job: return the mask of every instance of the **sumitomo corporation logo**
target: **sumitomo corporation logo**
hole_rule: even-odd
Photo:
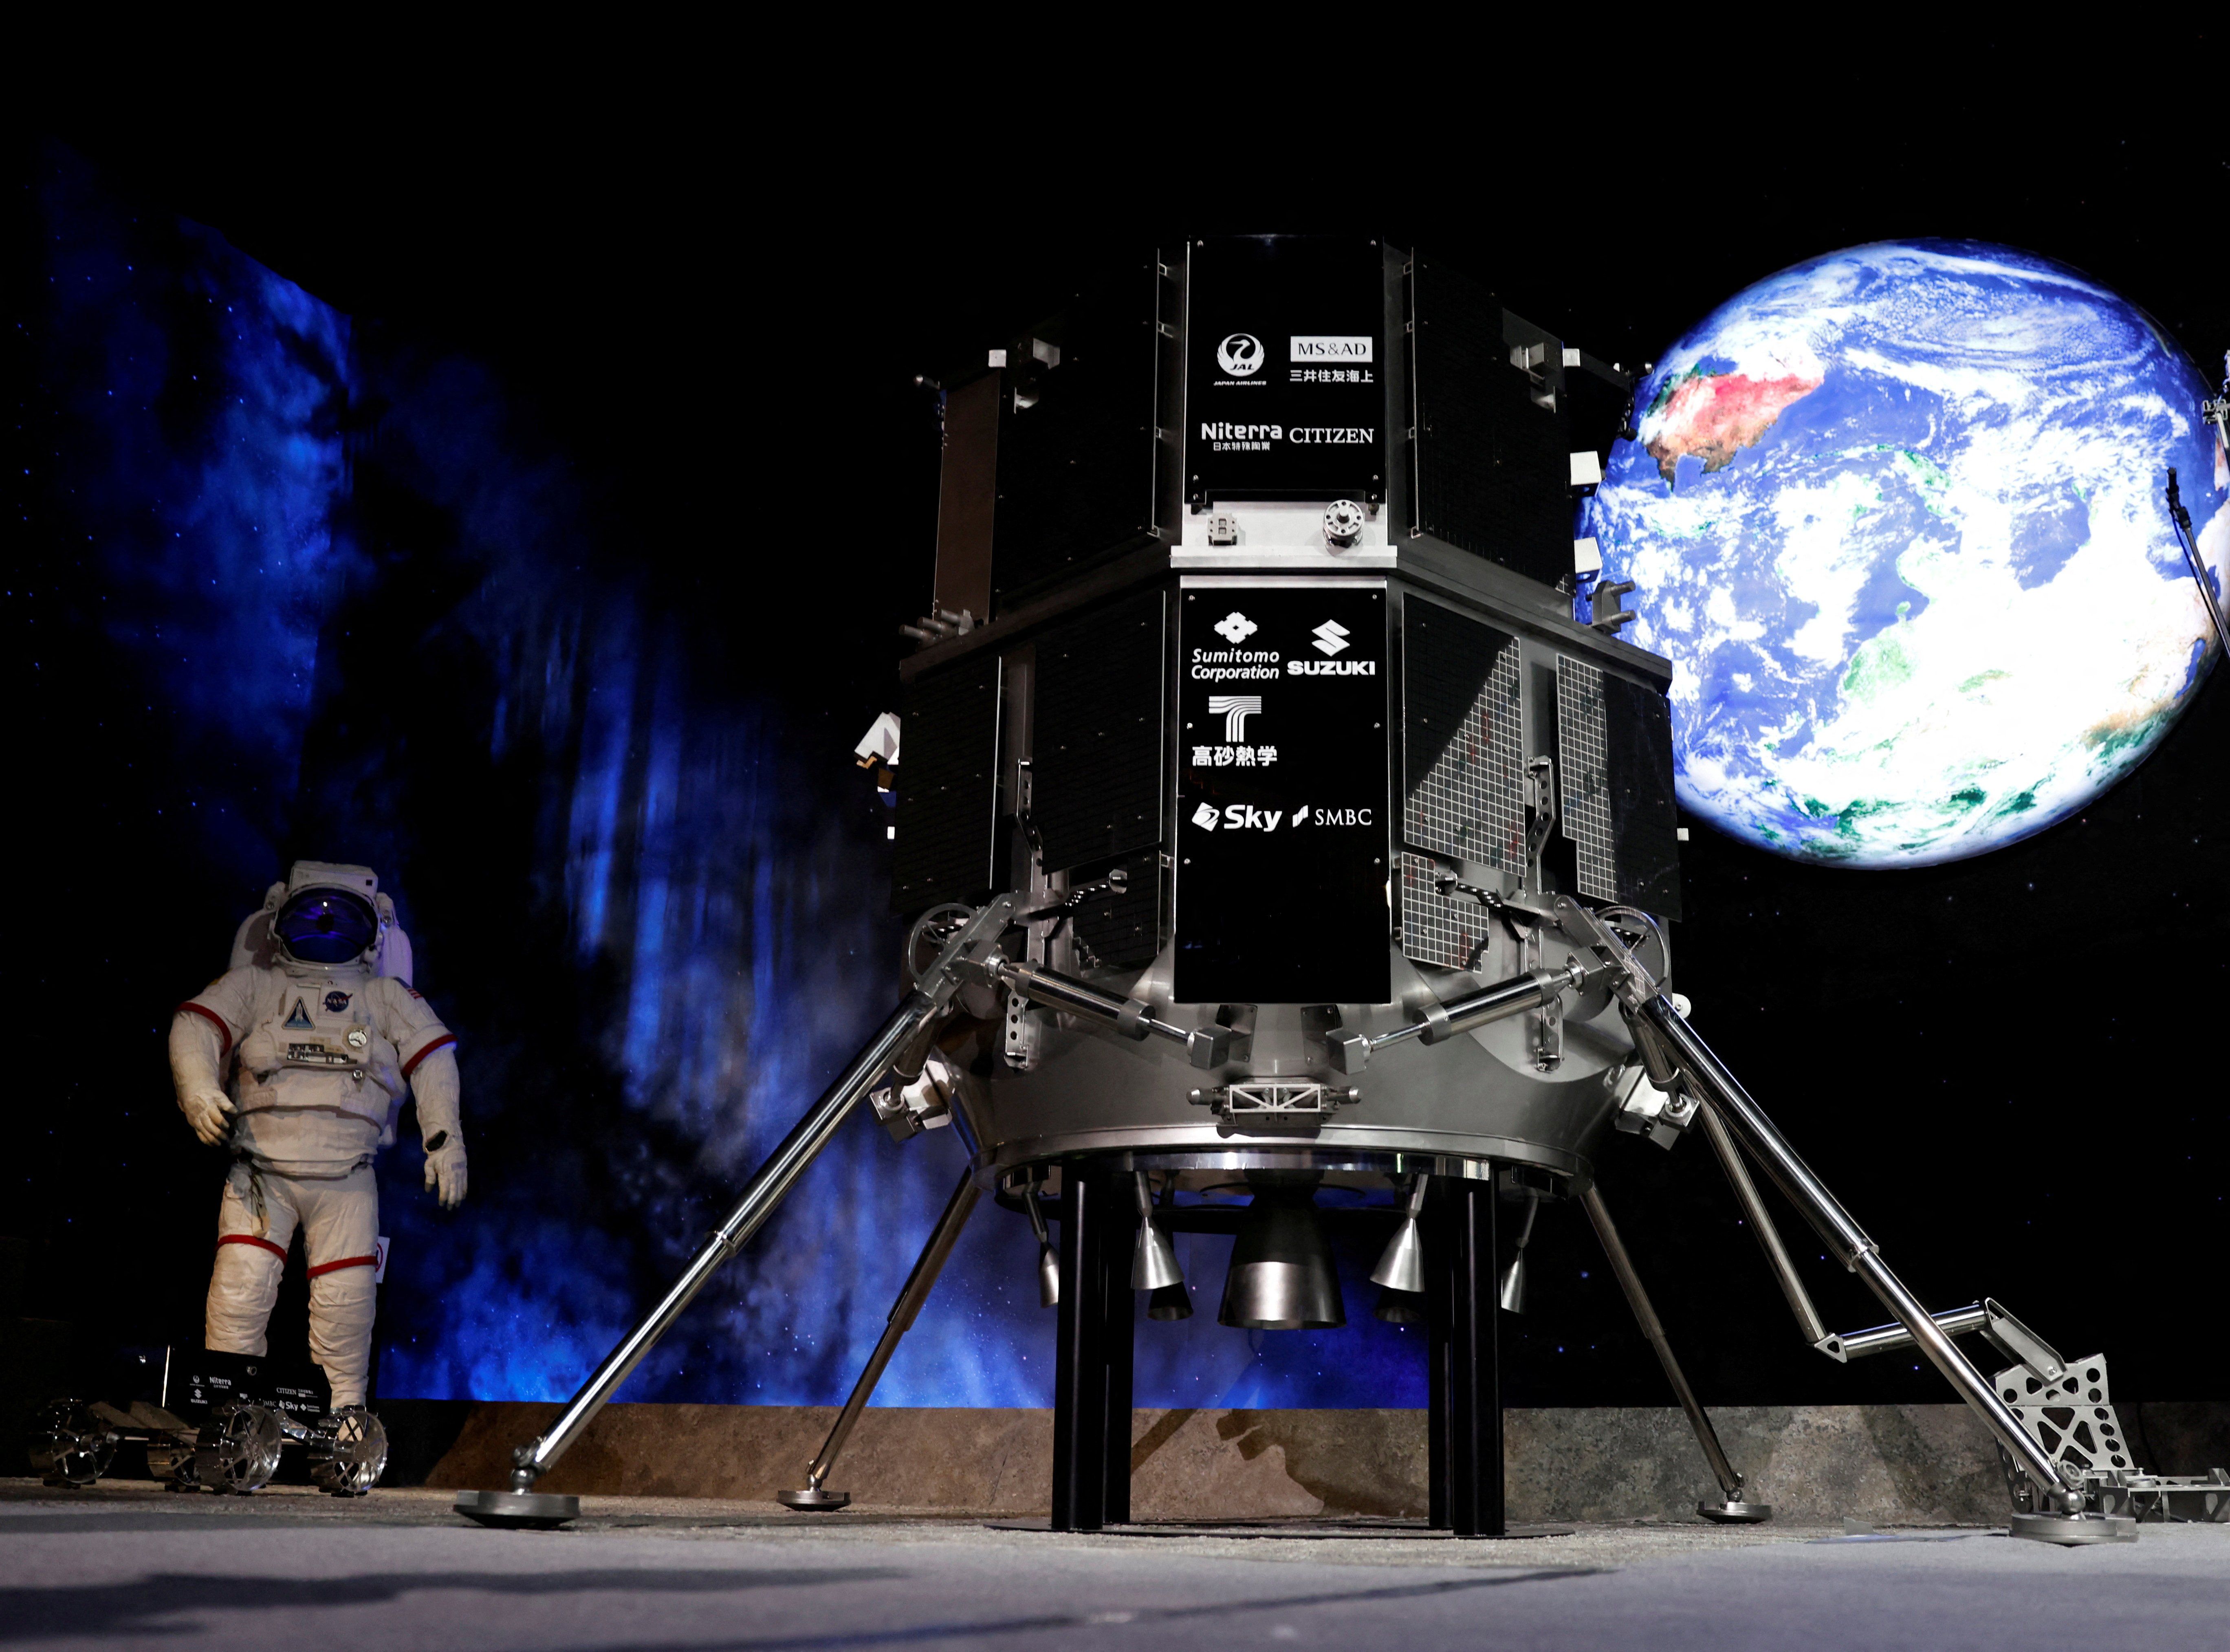
[[[1215,624],[1213,628],[1234,646],[1242,642],[1260,627],[1241,613],[1235,610]]]
[[[1254,336],[1243,333],[1234,333],[1226,337],[1217,348],[1217,360],[1222,370],[1234,377],[1250,377],[1260,370],[1264,359],[1264,351],[1260,340]]]
[[[1345,639],[1350,634],[1347,629],[1334,620],[1328,620],[1313,631],[1314,646],[1326,656],[1335,656],[1350,646]]]

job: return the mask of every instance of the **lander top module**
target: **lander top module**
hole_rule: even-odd
[[[1681,916],[1666,690],[1672,665],[1621,640],[1622,585],[1595,586],[1593,545],[1573,538],[1574,505],[1630,415],[1627,374],[1524,319],[1454,269],[1359,235],[1193,241],[1124,264],[938,392],[944,439],[932,610],[912,627],[897,734],[879,723],[861,757],[896,762],[895,908],[911,919],[905,1001],[757,1174],[729,1219],[541,1438],[519,1448],[511,1489],[461,1495],[459,1510],[491,1523],[556,1523],[577,1506],[534,1484],[863,1099],[896,1136],[950,1123],[971,1161],[795,1507],[841,1507],[823,1482],[852,1423],[981,1194],[1023,1209],[1041,1235],[1045,1297],[1059,1305],[1054,1523],[1086,1530],[1129,1520],[1130,1348],[1137,1315],[1190,1313],[1166,1234],[1177,1227],[1236,1235],[1220,1318],[1259,1328],[1343,1322],[1312,1200],[1328,1180],[1382,1193],[1380,1315],[1429,1325],[1433,1523],[1470,1536],[1504,1529],[1495,1333],[1497,1203],[1573,1197],[1586,1209],[1721,1485],[1711,1519],[1761,1519],[1679,1370],[1594,1183],[1593,1153],[1614,1128],[1671,1142],[1698,1125],[1734,1184],[1808,1340],[1834,1358],[1917,1344],[1999,1440],[2025,1531],[2066,1543],[2128,1535],[2127,1456],[2048,1442],[2023,1415],[2074,1375],[1995,1303],[1930,1315],[1690,1025],[1671,993],[1668,922]],[[1896,1322],[1839,1338],[1822,1325],[1749,1178],[1754,1162],[1782,1187]],[[1953,1341],[1981,1333],[2014,1363],[1987,1380]],[[1241,1183],[1245,1206],[1199,1197]]]

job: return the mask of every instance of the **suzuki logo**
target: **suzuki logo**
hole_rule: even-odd
[[[1350,646],[1345,640],[1350,634],[1349,631],[1334,620],[1328,620],[1312,633],[1316,640],[1313,646],[1326,656],[1334,656]]]
[[[1239,644],[1260,627],[1241,613],[1234,611],[1215,625],[1213,628],[1234,645]]]
[[[1226,740],[1234,744],[1244,742],[1246,719],[1250,716],[1262,711],[1262,700],[1260,696],[1210,696],[1208,708],[1212,715],[1223,715],[1226,719]]]

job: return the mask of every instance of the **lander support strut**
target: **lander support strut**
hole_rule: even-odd
[[[981,1195],[970,1172],[964,1170],[891,1311],[880,1339],[820,1450],[809,1466],[805,1487],[777,1492],[777,1501],[800,1512],[834,1512],[849,1505],[849,1494],[826,1489],[827,1479],[906,1332],[910,1329],[933,1288]]]
[[[851,1113],[886,1071],[911,1083],[927,1058],[931,1036],[962,983],[959,963],[991,956],[1013,916],[1014,900],[1009,896],[989,903],[961,927],[875,1035],[754,1174],[736,1206],[649,1313],[606,1355],[546,1434],[516,1450],[510,1489],[460,1492],[454,1506],[459,1513],[490,1525],[553,1525],[578,1516],[577,1497],[535,1491],[535,1482],[549,1471],[722,1265],[748,1243]]]
[[[1579,1196],[1581,1204],[1604,1250],[1613,1272],[1642,1331],[1659,1360],[1724,1496],[1721,1503],[1698,1503],[1697,1513],[1717,1524],[1759,1523],[1771,1518],[1771,1506],[1743,1499],[1744,1480],[1728,1458],[1708,1416],[1685,1378],[1598,1190],[1592,1186]]]

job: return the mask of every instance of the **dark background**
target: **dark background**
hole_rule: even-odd
[[[1060,301],[1073,274],[1136,242],[1230,230],[1369,230],[1440,254],[1579,346],[1632,365],[1750,281],[1820,251],[1892,235],[2001,240],[2074,264],[2152,312],[2213,377],[2230,334],[2230,283],[2214,258],[2230,195],[2230,147],[2219,137],[2127,138],[2108,125],[1886,137],[1883,123],[1827,122],[1825,136],[1704,125],[1681,141],[1637,121],[1404,131],[1398,143],[1263,145],[1217,161],[1158,143],[1108,159],[1066,125],[1019,131],[915,106],[873,109],[816,150],[723,119],[652,124],[545,108],[486,130],[420,121],[342,136],[60,115],[10,138],[11,434],[27,453],[61,453],[85,431],[40,332],[55,268],[38,183],[74,165],[139,226],[190,219],[351,318],[367,368],[347,413],[362,575],[325,621],[300,792],[231,862],[179,817],[201,773],[185,719],[100,619],[104,575],[75,550],[87,505],[54,465],[12,464],[8,650],[18,883],[9,901],[15,1191],[3,1227],[30,1242],[25,1312],[78,1323],[88,1348],[195,1335],[217,1166],[179,1128],[161,1064],[163,1012],[204,978],[280,855],[387,855],[437,1000],[462,1030],[476,1200],[532,1175],[551,1202],[625,1212],[634,1240],[549,1253],[579,1272],[544,1285],[603,1302],[540,1385],[562,1393],[600,1332],[671,1265],[670,1229],[693,1238],[751,1153],[740,1136],[709,1159],[686,1105],[628,1112],[626,1051],[603,1035],[648,963],[585,954],[556,878],[548,792],[581,744],[493,746],[503,679],[434,618],[486,599],[492,580],[588,595],[643,616],[634,646],[683,672],[700,727],[749,720],[793,812],[758,850],[757,875],[858,886],[842,910],[847,944],[883,945],[881,813],[850,771],[849,744],[892,697],[897,625],[927,601],[938,438],[912,373],[951,370]],[[1697,826],[1686,851],[1679,974],[1702,1028],[1931,1305],[1999,1296],[2066,1353],[2107,1353],[2119,1398],[2219,1398],[2220,1263],[2230,1184],[2220,1045],[2230,709],[2214,682],[2144,768],[2074,821],[1978,860],[1919,871],[1855,872],[1784,864]],[[1941,1382],[1894,1355],[1844,1370],[1803,1348],[1700,1142],[1668,1154],[1621,1136],[1605,1152],[1602,1182],[1703,1398],[1718,1403],[1943,1399]],[[1537,1311],[1505,1327],[1513,1402],[1663,1404],[1663,1385],[1574,1211],[1545,1213],[1532,1252]],[[450,458],[562,479],[532,558],[502,566],[464,554],[423,453],[445,443],[431,409],[448,409]],[[632,1398],[837,1398],[855,1353],[833,1339],[783,1394],[751,1392],[749,1360],[713,1360],[709,1390],[673,1368]],[[846,1315],[871,1337],[898,1275],[839,1300],[792,1260],[797,1324]],[[889,952],[764,983],[765,993],[884,994]],[[1388,1403],[1299,1368],[1284,1364],[1247,1403]],[[1838,1328],[1878,1321],[1870,1298],[1814,1263],[1815,1294]],[[378,395],[415,404],[418,459],[382,458]],[[1022,1338],[1036,1369],[1051,1328],[1025,1314],[981,1336]],[[843,1049],[842,1015],[810,1045],[826,1074]],[[442,388],[455,363],[499,418]],[[348,822],[408,820],[359,850]],[[416,1182],[409,1147],[385,1161],[390,1188]],[[1023,1402],[1029,1384],[944,1403]],[[1371,1333],[1353,1270],[1350,1321]]]

